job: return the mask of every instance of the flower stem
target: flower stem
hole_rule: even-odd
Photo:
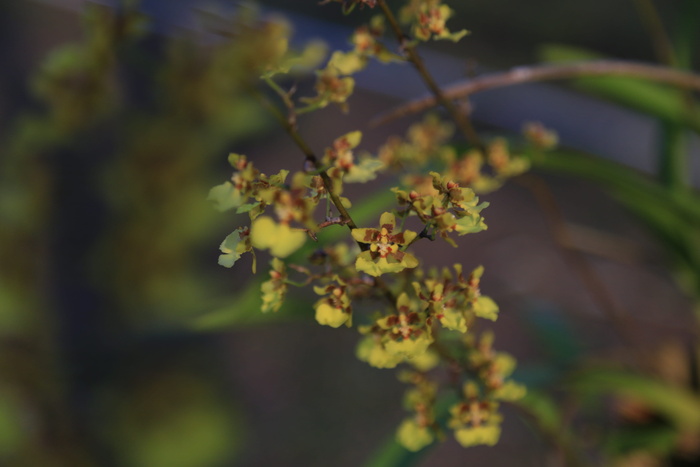
[[[306,162],[312,166],[317,171],[321,178],[328,194],[331,200],[343,219],[350,229],[356,229],[357,226],[347,210],[342,203],[339,197],[333,190],[333,183],[314,153],[298,131],[292,119],[285,118],[278,108],[260,93],[256,93],[259,99],[266,108],[278,121],[283,128],[306,157]]]
[[[533,82],[569,79],[597,76],[620,76],[643,79],[666,84],[689,90],[700,90],[700,75],[662,66],[611,60],[599,60],[571,64],[526,66],[514,68],[508,71],[489,74],[447,86],[443,91],[443,96],[448,99],[461,99],[476,93],[498,88]],[[417,113],[430,108],[441,102],[434,96],[428,96],[410,102],[377,117],[370,121],[370,126],[377,126],[401,117]],[[700,128],[700,124],[696,121],[689,121],[693,128]]]
[[[414,44],[410,44],[398,23],[393,13],[384,0],[380,0],[377,2],[398,40],[400,45],[405,51],[409,60],[417,70],[422,79],[433,95],[436,101],[445,108],[455,122],[467,141],[478,148],[481,152],[485,154],[485,148],[470,119],[465,112],[460,111],[453,101],[446,96],[429,71],[417,51]]]

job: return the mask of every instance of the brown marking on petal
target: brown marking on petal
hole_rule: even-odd
[[[273,270],[271,270],[270,273],[271,278],[274,280],[278,280],[282,278],[282,274],[280,272]]]
[[[399,262],[401,262],[403,259],[405,255],[405,253],[401,251],[397,251],[393,253],[394,258]]]
[[[399,233],[391,236],[391,240],[396,243],[402,244],[406,243],[403,231]]]
[[[386,223],[388,224],[383,224],[382,223],[381,228],[386,228],[389,233],[391,233],[394,227],[394,225],[390,224]]]

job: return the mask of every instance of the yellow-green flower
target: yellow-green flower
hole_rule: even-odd
[[[432,279],[426,279],[424,283],[428,293],[424,292],[420,283],[414,281],[413,286],[417,293],[423,304],[428,310],[431,316],[436,317],[444,328],[457,331],[464,333],[467,331],[467,323],[461,308],[457,308],[458,302],[451,292],[452,287],[446,288],[445,282]]]
[[[281,307],[288,288],[286,281],[287,276],[285,263],[277,258],[273,258],[271,262],[272,268],[270,271],[270,279],[262,283],[261,287],[262,297],[262,304],[261,311],[265,313],[270,311],[277,312]]]
[[[445,39],[456,42],[469,32],[464,30],[452,33],[446,26],[446,21],[453,15],[453,10],[446,5],[441,4],[441,0],[411,0],[406,6],[401,9],[400,17],[403,23],[413,23],[413,33],[417,39],[425,41],[432,39]]]
[[[398,428],[396,436],[397,442],[410,451],[415,452],[432,443],[434,439],[434,437],[431,431],[428,427],[419,425],[414,419],[409,418],[404,420]]]
[[[352,236],[356,241],[370,245],[369,249],[360,253],[356,261],[356,269],[376,277],[385,273],[398,272],[408,268],[413,268],[418,265],[418,261],[412,254],[401,251],[400,247],[410,244],[418,234],[411,231],[395,232],[396,228],[395,215],[386,212],[381,216],[379,229],[361,228],[352,230]]]
[[[377,368],[395,368],[403,359],[401,356],[387,352],[381,342],[381,337],[377,335],[369,335],[362,339],[358,344],[356,351],[356,355],[359,360],[366,362],[371,366]]]
[[[317,78],[315,88],[317,95],[311,98],[302,98],[301,100],[313,108],[323,108],[327,106],[331,103],[335,103],[340,105],[342,111],[347,112],[347,100],[354,91],[355,82],[353,78],[349,76],[343,76],[343,73],[330,60],[325,68],[316,72]]]
[[[448,423],[449,427],[453,429],[456,440],[464,447],[469,447],[479,445],[485,445],[492,446],[496,444],[500,437],[501,430],[500,426],[502,418],[496,411],[498,404],[494,402],[482,401],[475,397],[471,397],[468,402],[462,402],[455,405],[450,408],[451,418]]]
[[[501,429],[499,425],[485,425],[481,426],[466,427],[455,429],[454,435],[457,441],[464,447],[470,447],[480,445],[494,446],[498,441],[500,437]]]
[[[259,171],[247,160],[246,156],[233,153],[228,158],[229,162],[236,171],[232,175],[230,180],[214,187],[209,192],[208,199],[214,202],[215,208],[220,211],[225,211],[234,208],[239,208],[254,194],[255,188],[255,183],[261,175]]]
[[[250,233],[252,246],[258,249],[269,249],[272,255],[279,258],[285,258],[300,248],[306,241],[307,235],[303,230],[293,229],[286,223],[277,224],[272,218],[265,216],[261,216],[253,222]]]
[[[319,324],[326,325],[337,328],[344,324],[349,327],[352,323],[352,310],[351,303],[346,291],[346,286],[344,282],[336,277],[339,285],[331,284],[325,287],[314,287],[314,290],[318,295],[327,295],[315,304],[315,318]]]
[[[409,360],[425,353],[433,340],[430,328],[426,323],[425,314],[417,311],[420,305],[417,300],[411,300],[405,292],[398,297],[396,306],[397,312],[376,321],[377,332],[383,336],[382,341],[385,350],[390,354],[398,356],[403,360]]]
[[[221,244],[219,248],[222,254],[218,257],[218,264],[228,268],[232,267],[236,261],[240,258],[243,253],[250,252],[253,254],[253,272],[255,272],[256,263],[255,261],[255,257],[250,238],[250,230],[246,227],[236,230],[227,236]]]

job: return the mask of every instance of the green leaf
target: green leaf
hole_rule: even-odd
[[[523,398],[522,398],[515,404],[521,407],[524,411],[534,419],[541,430],[548,433],[553,433],[560,432],[563,426],[562,417],[559,409],[554,402],[549,396],[542,392],[529,389]]]
[[[570,367],[581,358],[582,352],[580,339],[570,321],[568,314],[559,309],[543,305],[539,305],[528,311],[523,320],[526,325],[526,330],[535,340],[538,344],[538,348],[542,350],[548,364],[553,370]]]
[[[529,421],[533,423],[537,427],[537,431],[541,433],[555,445],[559,447],[565,458],[565,465],[573,467],[583,467],[589,465],[583,461],[583,457],[573,442],[576,438],[572,435],[570,430],[564,423],[564,419],[558,407],[552,398],[545,393],[528,388],[527,392],[523,398],[513,404],[522,409],[525,414],[529,416]]]
[[[689,127],[695,131],[700,133],[700,110],[689,111],[684,101],[682,91],[677,89],[640,79],[619,77],[589,77],[570,80],[575,87],[633,109],[659,118],[666,121]],[[573,61],[598,60],[606,57],[591,51],[562,45],[548,45],[541,48],[539,55],[543,61],[558,63]]]
[[[533,160],[535,164],[542,168],[569,173],[598,182],[643,222],[659,239],[670,253],[678,268],[687,279],[687,283],[683,285],[700,298],[700,201],[693,193],[669,190],[635,170],[617,163],[570,152],[557,151],[540,160]]]
[[[192,320],[190,325],[193,330],[201,332],[220,331],[226,329],[293,321],[303,317],[307,320],[312,313],[308,301],[290,296],[286,298],[280,310],[274,313],[261,313],[262,299],[260,293],[263,278],[257,277],[250,281],[243,290],[236,293],[235,298],[224,299],[210,305],[209,311]]]
[[[622,455],[641,450],[662,456],[670,454],[676,446],[678,441],[678,433],[674,428],[664,424],[659,424],[650,426],[632,426],[623,428],[606,436],[605,444],[605,449],[616,455]]]
[[[676,387],[659,380],[652,379],[646,376],[626,372],[620,369],[594,369],[582,372],[572,381],[572,386],[577,390],[585,394],[600,395],[615,394],[613,395],[633,397],[663,415],[681,430],[686,430],[700,431],[700,397],[684,388]]]

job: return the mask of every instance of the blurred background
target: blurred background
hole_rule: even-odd
[[[318,326],[313,319],[312,294],[294,292],[279,314],[260,314],[258,291],[266,269],[252,277],[248,258],[229,270],[217,265],[218,245],[228,233],[247,222],[247,217],[217,213],[206,199],[209,188],[230,178],[229,152],[246,154],[265,173],[302,168],[303,157],[246,90],[245,60],[256,52],[254,38],[234,33],[238,3],[227,1],[88,2],[75,0],[0,1],[0,132],[0,466],[72,467],[349,466],[364,465],[390,441],[402,415],[403,386],[391,371],[373,369],[355,358],[356,331]],[[418,244],[416,255],[436,265],[486,266],[482,290],[500,305],[501,317],[494,325],[497,347],[518,357],[517,379],[561,402],[565,424],[578,430],[580,446],[594,466],[614,457],[622,465],[692,465],[700,450],[692,429],[682,449],[674,415],[636,397],[638,419],[608,397],[610,382],[600,384],[593,410],[566,394],[569,375],[599,362],[629,364],[631,354],[642,357],[636,372],[683,391],[697,391],[697,305],[700,294],[700,217],[693,183],[700,176],[697,109],[679,111],[683,97],[667,88],[641,88],[637,96],[623,96],[597,81],[524,85],[484,92],[470,98],[473,119],[482,135],[518,136],[524,121],[538,121],[559,133],[563,163],[537,164],[533,170],[548,188],[544,200],[518,180],[483,198],[492,205],[483,213],[490,230],[462,239],[459,251],[438,243]],[[420,51],[442,85],[480,74],[557,58],[599,56],[656,63],[665,61],[657,27],[666,28],[676,54],[670,65],[693,70],[698,64],[698,2],[532,0],[479,0],[451,3],[456,12],[450,29],[468,28],[472,34],[458,43],[429,43]],[[407,117],[373,129],[367,124],[375,115],[426,92],[409,65],[373,65],[359,75],[348,115],[330,107],[301,119],[299,129],[318,153],[347,131],[363,130],[362,148],[371,152],[421,117]],[[521,411],[506,407],[503,437],[498,447],[463,449],[452,439],[406,461],[428,466],[477,465],[565,465],[554,447]],[[316,2],[260,1],[262,16],[284,16],[293,24],[295,47],[322,38],[332,50],[345,48],[353,28],[370,18],[368,9],[343,17],[338,4],[319,6]],[[651,438],[620,436],[620,443],[605,443],[622,425],[674,427],[659,452],[622,464]],[[366,222],[372,226],[384,208],[365,187],[347,192],[354,204],[377,208]],[[398,183],[387,175],[373,186],[378,192]],[[310,94],[313,81],[298,78],[299,95]],[[545,200],[556,200],[554,218]],[[694,411],[692,403],[677,410]]]

